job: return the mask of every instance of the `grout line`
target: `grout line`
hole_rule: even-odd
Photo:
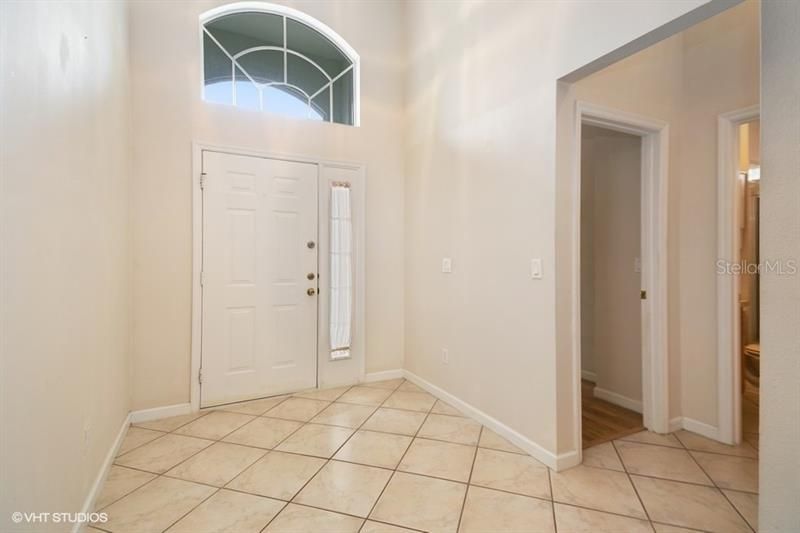
[[[553,523],[554,533],[558,533],[558,527],[556,518],[555,507],[555,499],[553,491],[552,483],[551,470],[549,467],[546,467],[547,472],[548,484],[551,498],[550,502],[551,506],[551,510],[553,518]]]
[[[484,426],[481,424],[475,448],[473,453],[473,457],[463,499],[456,530],[457,531],[459,530],[461,525],[468,495],[472,484],[472,478],[479,448],[478,445],[482,436]]]
[[[625,474],[630,484],[634,491],[642,509],[651,528],[654,532],[655,529],[648,511],[630,474],[621,454],[617,448],[613,441],[611,441],[613,448],[623,468]]]
[[[692,453],[687,453],[697,465],[699,468],[708,478],[713,484],[716,489],[740,517],[749,528],[755,533],[755,529],[744,516],[728,497],[722,489],[708,472],[703,467],[697,459]],[[757,492],[756,495],[760,497]]]

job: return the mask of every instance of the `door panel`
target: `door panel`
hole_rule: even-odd
[[[317,165],[205,151],[203,155],[204,182],[203,197],[203,299],[201,407],[315,387],[317,379],[317,297],[306,293],[309,288],[316,288],[316,281],[307,280],[307,273],[317,273]]]

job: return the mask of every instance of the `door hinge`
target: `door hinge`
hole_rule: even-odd
[[[202,368],[200,368],[198,374],[198,381],[201,385],[203,383],[203,379]]]
[[[207,174],[203,172],[203,173],[200,174],[199,183],[201,189],[204,189],[205,185],[206,177]]]
[[[204,271],[201,271],[200,276],[200,285],[204,287],[205,277]]]
[[[641,290],[640,293],[640,299],[642,300],[646,300],[647,298],[647,294],[646,290]]]

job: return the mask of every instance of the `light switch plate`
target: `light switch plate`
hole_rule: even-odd
[[[531,259],[531,279],[542,279],[543,275],[542,270],[542,260],[539,258]]]
[[[442,273],[451,273],[452,271],[452,259],[450,258],[443,258],[442,261]]]

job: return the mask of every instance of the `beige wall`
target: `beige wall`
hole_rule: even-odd
[[[550,452],[556,452],[556,274],[555,270],[556,194],[555,172],[557,79],[706,2],[603,2],[412,2],[408,4],[409,75],[407,80],[406,253],[406,368],[505,423]],[[530,279],[530,259],[543,258],[543,280]],[[441,274],[441,258],[453,257],[453,274]],[[449,348],[449,365],[441,363],[441,348]],[[597,27],[614,27],[614,32],[598,32]]]
[[[764,274],[761,279],[761,345],[760,492],[759,529],[764,532],[800,531],[800,455],[797,450],[800,437],[800,338],[797,331],[800,320],[800,275],[796,272],[792,275]],[[800,159],[800,106],[797,101],[800,90],[800,2],[763,2],[762,60],[761,161],[762,169],[761,192],[761,260],[780,261],[800,261]]]
[[[189,402],[190,381],[191,283],[192,265],[191,162],[193,141],[249,148],[283,154],[293,154],[364,163],[367,167],[366,362],[367,372],[401,368],[404,350],[403,301],[404,184],[403,175],[403,84],[405,49],[403,38],[403,5],[395,2],[331,2],[323,0],[290,3],[330,26],[361,54],[361,127],[357,128],[283,118],[202,102],[200,93],[201,73],[198,15],[224,1],[132,1],[132,27],[131,54],[133,70],[134,156],[132,199],[134,276],[133,283],[133,381],[134,409]]]
[[[717,118],[719,114],[757,104],[759,100],[759,31],[758,2],[750,0],[692,27],[578,82],[566,92],[561,105],[568,108],[577,99],[661,120],[669,124],[668,265],[668,333],[670,376],[670,418],[684,416],[713,427],[717,422],[716,296],[716,206]],[[569,398],[559,404],[567,418],[571,412]],[[564,443],[572,442],[571,428],[564,425]],[[566,387],[567,374],[559,377],[559,385]]]
[[[640,257],[641,223],[641,139],[635,136],[600,128],[584,125],[582,129],[581,152],[581,287],[582,369],[596,373],[596,387],[638,403],[642,401],[642,372],[640,275],[635,268],[635,261]]]
[[[0,2],[0,113],[1,291],[0,421],[0,530],[68,530],[70,525],[13,526],[10,512],[79,512],[129,410],[129,291],[128,186],[129,152],[127,6],[116,2],[52,2]]]

